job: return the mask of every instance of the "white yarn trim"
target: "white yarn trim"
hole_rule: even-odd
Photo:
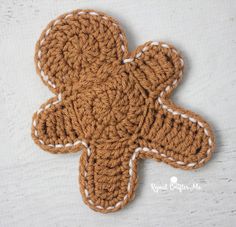
[[[168,85],[161,93],[157,100],[161,107],[174,115],[178,115],[183,118],[187,119],[193,123],[198,125],[199,127],[203,128],[205,134],[208,138],[208,143],[209,147],[210,147],[206,153],[206,157],[202,159],[198,162],[186,163],[182,161],[175,160],[175,159],[163,153],[161,153],[155,149],[151,149],[146,147],[140,147],[136,148],[129,162],[130,171],[129,169],[130,178],[128,184],[127,191],[129,192],[131,189],[131,185],[133,174],[133,163],[136,158],[140,152],[148,152],[156,154],[181,166],[194,167],[197,163],[202,164],[210,154],[212,151],[211,146],[212,148],[212,139],[209,134],[208,130],[205,128],[203,123],[199,121],[192,117],[190,117],[186,114],[174,110],[163,104],[162,97],[171,87],[175,87],[178,81],[177,79],[173,81],[172,86]],[[46,145],[43,141],[38,138],[38,133],[36,128],[37,124],[36,119],[32,122],[35,129],[34,133],[38,140],[41,145],[57,148],[72,147],[81,144],[85,146],[87,150],[87,157],[89,158],[91,154],[91,150],[85,141],[81,140],[77,140],[77,141],[73,143],[61,144],[54,144],[56,145],[50,144]],[[118,202],[114,205],[106,208],[101,206],[95,206],[97,209],[112,210],[122,205],[126,201],[128,197],[128,192],[122,200]],[[55,105],[62,101],[61,94],[59,94],[56,101],[48,104],[43,109],[39,109],[35,114],[39,115],[45,110],[49,108],[53,105]],[[170,48],[168,44],[156,42],[151,42],[150,46],[156,45],[160,45],[164,48],[168,48],[177,55],[178,53],[174,48]],[[135,58],[139,58],[144,52],[148,50],[149,46],[145,46],[140,52],[135,55]],[[90,198],[88,190],[85,188],[84,193],[90,204],[94,206],[93,202]],[[42,77],[47,82],[54,88],[57,87],[49,80],[47,76],[43,74]],[[91,15],[102,16],[95,12],[85,12],[81,11],[83,12],[78,12],[78,15],[88,13]],[[123,63],[129,63],[135,60],[133,58],[123,59]],[[180,57],[180,62],[183,67],[184,64],[183,59]],[[44,33],[48,35],[53,26]],[[53,25],[55,25],[61,21],[59,20],[55,20]],[[64,17],[67,18],[74,14],[69,14]],[[40,45],[44,42],[45,38],[41,40]],[[38,53],[39,59],[41,54],[40,49]],[[109,18],[103,16],[102,18],[106,20]],[[85,170],[84,174],[86,179],[87,173]],[[40,63],[38,60],[38,66],[40,70]],[[179,76],[182,77],[182,69]],[[120,35],[121,39],[123,39],[122,33]],[[114,22],[113,25],[118,26]],[[42,70],[39,72],[43,72]]]
[[[184,165],[188,167],[194,167],[197,163],[201,164],[205,161],[207,157],[211,152],[211,148],[209,148],[207,152],[206,151],[207,156],[198,162],[187,163],[180,161],[176,160],[173,158],[163,153],[162,153],[155,149],[153,149],[146,147],[140,147],[136,148],[129,162],[129,167],[130,167],[129,171],[130,177],[128,184],[127,191],[129,192],[131,189],[131,185],[133,174],[133,163],[134,161],[137,157],[140,152],[148,152],[153,153],[157,155],[159,155],[167,160],[174,162],[179,165],[183,166]],[[161,107],[174,115],[179,115],[183,118],[189,119],[192,122],[196,124],[200,127],[204,129],[204,132],[209,139],[208,140],[209,147],[213,146],[212,145],[212,140],[210,136],[209,135],[208,131],[204,126],[202,122],[198,121],[197,120],[182,113],[175,111],[174,111],[170,108],[164,105],[162,99],[161,99],[165,92],[167,92],[170,88],[170,86],[167,86],[164,92],[161,93],[157,100]],[[55,148],[72,147],[81,144],[85,146],[87,150],[87,157],[89,158],[92,152],[90,148],[85,141],[81,140],[78,140],[73,143],[61,144],[54,144],[56,145],[50,144],[46,145],[43,141],[38,138],[38,133],[36,128],[37,126],[37,122],[34,118],[33,125],[35,129],[34,133],[35,135],[38,139],[39,143],[45,146],[53,147]],[[128,198],[128,193],[127,193],[122,200],[116,203],[115,206],[110,206],[106,208],[101,206],[94,206],[98,209],[112,210],[122,205]],[[62,98],[61,99],[61,94],[59,94],[56,101],[53,102],[46,105],[43,109],[41,108],[35,113],[38,115],[42,114],[43,111],[61,102]],[[89,193],[85,185],[85,189],[84,192],[89,204],[94,205],[93,201],[90,198]],[[177,80],[173,81],[173,86],[175,86],[177,82]],[[85,178],[87,177],[87,173],[85,170],[84,174]]]
[[[56,84],[53,83],[43,71],[40,60],[41,60],[41,51],[40,49],[44,42],[46,38],[50,33],[54,26],[59,23],[62,19],[66,19],[74,15],[73,13],[68,13],[62,18],[54,20],[54,22],[51,27],[47,29],[44,36],[40,42],[39,41],[39,46],[37,55],[38,57],[37,66],[40,72],[40,75],[43,80],[51,87],[55,89],[56,88]],[[105,20],[109,20],[109,18],[105,16],[103,16],[96,12],[88,12],[80,11],[76,14],[78,15],[91,14],[89,15],[95,16],[99,16],[103,19]],[[121,49],[124,53],[125,52],[125,48],[124,43],[122,43],[121,45]],[[124,39],[122,33],[119,34],[121,41],[124,42]],[[116,23],[112,22],[112,25],[116,27],[118,27],[118,25]]]

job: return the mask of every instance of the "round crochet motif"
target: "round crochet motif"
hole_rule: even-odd
[[[93,210],[105,213],[119,210],[134,198],[134,194],[137,184],[137,161],[141,158],[150,158],[158,161],[162,161],[174,167],[188,170],[201,167],[210,159],[215,147],[215,140],[210,126],[198,115],[175,105],[170,99],[170,94],[182,78],[184,62],[178,51],[171,45],[161,42],[147,42],[129,54],[125,35],[116,21],[103,13],[90,10],[76,10],[59,17],[51,22],[42,33],[36,45],[35,57],[36,69],[42,80],[56,96],[48,100],[33,116],[32,136],[36,144],[46,151],[53,153],[70,153],[82,150],[80,161],[80,172],[79,177],[80,189],[84,202]]]
[[[134,79],[129,77],[123,66],[116,66],[116,68],[109,72],[109,69],[101,70],[92,81],[90,76],[90,84],[86,78],[83,82],[84,85],[80,86],[82,82],[75,86],[73,93],[77,93],[75,101],[73,103],[77,116],[80,120],[81,126],[85,135],[84,139],[97,141],[97,140],[112,141],[118,141],[121,139],[129,139],[134,133],[140,129],[142,122],[144,118],[144,114],[147,110],[146,101],[139,87],[134,83]]]

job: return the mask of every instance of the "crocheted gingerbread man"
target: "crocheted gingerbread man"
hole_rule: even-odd
[[[127,41],[125,35],[116,21],[110,17],[102,13],[89,10],[77,10],[61,16],[51,22],[43,32],[36,46],[35,60],[37,72],[48,87],[57,96],[48,100],[33,116],[32,136],[35,142],[43,149],[52,153],[70,153],[83,150],[80,160],[80,188],[84,202],[94,210],[105,213],[115,211],[123,207],[133,198],[137,183],[137,161],[141,158],[151,158],[182,169],[191,169],[200,167],[210,159],[214,146],[214,136],[208,124],[199,116],[175,105],[169,98],[172,91],[177,85],[182,77],[183,61],[179,54],[173,46],[160,42],[149,42],[139,47],[134,51],[128,54]]]

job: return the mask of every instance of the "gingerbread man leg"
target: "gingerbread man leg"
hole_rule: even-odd
[[[109,212],[113,212],[120,209],[125,206],[128,202],[134,198],[134,194],[137,184],[137,159],[133,157],[134,152],[136,145],[128,142],[122,143],[115,143],[98,146],[95,147],[91,144],[91,151],[83,152],[80,161],[80,173],[79,177],[80,183],[80,189],[83,199],[88,206],[97,211],[105,213]]]
[[[130,74],[137,79],[141,87],[145,92],[149,101],[149,110],[142,128],[139,141],[141,154],[142,157],[149,157],[161,160],[175,167],[186,169],[196,168],[200,167],[210,159],[215,145],[215,141],[214,136],[210,127],[206,121],[196,114],[175,105],[170,99],[171,93],[182,78],[183,70],[183,61],[176,49],[172,46],[167,44],[154,42],[149,42],[136,49],[131,55],[129,63],[126,67]]]

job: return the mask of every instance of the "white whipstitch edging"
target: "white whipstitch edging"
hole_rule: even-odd
[[[134,161],[137,157],[140,152],[148,152],[156,154],[173,162],[174,162],[179,165],[185,165],[190,168],[195,166],[197,164],[196,162],[192,163],[188,163],[188,164],[184,162],[175,160],[175,159],[165,154],[160,152],[155,149],[151,149],[146,147],[140,147],[136,148],[129,162],[129,168],[130,166],[129,173],[130,176],[128,184],[127,191],[128,192],[131,190],[131,185],[133,174],[133,163]],[[36,129],[37,125],[36,119],[35,121],[34,119],[33,124],[35,128],[35,135],[39,140],[40,143],[47,146],[56,148],[69,147],[75,146],[79,144],[81,144],[85,146],[87,151],[87,158],[89,158],[91,154],[92,153],[90,148],[87,144],[87,143],[82,140],[77,140],[77,141],[73,143],[64,144],[60,144],[52,145],[54,144],[45,145],[43,141],[38,138],[38,134]],[[114,206],[110,206],[106,208],[101,206],[94,206],[98,209],[112,210],[122,205],[128,198],[128,193],[127,193],[121,201],[117,202]],[[40,110],[36,113],[40,115],[43,111],[60,102],[61,100],[61,96],[59,95],[57,100],[45,106],[44,109],[38,109]],[[85,186],[84,192],[89,204],[94,205],[93,201],[89,198],[89,193]],[[207,157],[205,157],[201,161],[200,159],[199,164],[203,163]],[[84,174],[85,178],[87,177],[87,173],[85,170]],[[210,154],[210,148],[207,152],[207,156]],[[208,134],[208,130],[204,129],[204,132]],[[200,122],[199,127],[204,126]]]
[[[128,63],[132,62],[136,59],[139,59],[143,53],[145,53],[149,48],[149,46],[147,45],[145,45],[142,50],[135,55],[134,58],[128,58],[123,60],[123,63]],[[164,48],[169,49],[176,54],[178,54],[178,52],[174,49],[169,47],[169,45],[165,43],[161,42],[154,41],[149,44],[151,46],[159,46]],[[183,67],[184,66],[184,62],[182,58],[179,58],[181,66]],[[176,80],[175,84],[177,82]]]
[[[136,158],[140,152],[148,152],[158,154],[162,157],[167,159],[177,164],[182,166],[184,165],[191,168],[192,167],[199,163],[199,164],[203,163],[211,152],[211,148],[206,152],[206,157],[198,162],[186,163],[182,161],[178,161],[167,155],[159,152],[155,149],[151,149],[146,147],[143,148],[139,147],[135,149],[135,150],[129,162],[129,167],[130,167],[129,171],[130,177],[127,190],[129,192],[131,189],[131,182],[133,174],[133,163]],[[208,140],[209,148],[212,147],[212,140],[207,129],[205,128],[203,123],[187,115],[173,110],[163,103],[162,98],[166,91],[167,93],[171,87],[169,84],[165,89],[165,91],[162,91],[160,95],[157,100],[161,107],[174,115],[179,115],[183,118],[187,119],[193,123],[196,123],[200,127],[204,129],[204,132],[209,139]],[[56,148],[71,147],[81,144],[85,146],[87,150],[87,155],[89,159],[91,154],[91,150],[87,144],[87,143],[82,140],[78,140],[73,143],[61,144],[54,144],[56,145],[50,144],[46,145],[43,141],[38,138],[37,128],[36,130],[37,123],[34,119],[33,123],[35,130],[35,135],[39,140],[40,144],[47,146]],[[115,206],[112,206],[105,208],[101,206],[95,206],[96,208],[101,209],[111,210],[116,208],[122,205],[128,197],[128,192],[122,200],[116,203]],[[44,109],[40,108],[37,112],[37,115],[41,114],[45,110],[49,108],[53,105],[57,104],[62,101],[61,94],[59,94],[57,100],[45,106]],[[89,197],[89,191],[85,188],[84,192],[86,197],[91,205],[94,206],[93,201]],[[136,57],[140,57],[142,53],[149,48],[145,48],[143,51],[137,54]],[[123,63],[128,63],[133,61],[134,59],[127,61],[129,59],[125,59]],[[176,80],[171,84],[175,87],[178,81]],[[153,45],[160,45],[156,41],[150,44]],[[168,44],[163,44],[165,48],[169,48]],[[87,173],[85,170],[85,179],[87,175]],[[181,64],[183,64],[183,60],[181,58]],[[182,75],[182,70],[180,73],[180,78]],[[173,49],[170,49],[175,52],[177,52]]]
[[[36,138],[38,138],[39,143],[45,146],[57,148],[70,147],[72,147],[81,144],[86,147],[88,153],[90,153],[90,149],[86,142],[82,140],[78,140],[73,143],[61,144],[45,144],[40,138],[39,140],[38,132],[36,128],[37,128],[37,122],[35,118],[33,121],[34,130],[34,134]],[[40,108],[35,114],[39,116],[43,111],[48,109],[54,105],[55,105],[61,102],[62,100],[61,94],[60,93],[57,97],[57,100],[51,103],[47,104],[44,108]]]
[[[127,190],[129,192],[131,189],[131,182],[133,174],[133,163],[136,158],[140,152],[148,152],[157,154],[164,158],[176,163],[177,164],[182,166],[184,165],[191,168],[192,167],[199,163],[199,164],[203,163],[211,152],[212,143],[213,143],[208,131],[204,126],[202,122],[198,121],[194,118],[190,117],[186,114],[175,111],[163,103],[162,98],[166,92],[168,92],[171,87],[175,87],[178,81],[179,80],[175,79],[171,86],[169,84],[161,93],[157,100],[161,107],[165,110],[169,112],[174,115],[180,115],[180,117],[187,119],[193,123],[197,124],[199,127],[203,128],[205,134],[208,138],[208,143],[210,147],[206,153],[206,157],[198,162],[186,163],[182,161],[178,161],[167,155],[159,152],[155,149],[151,149],[146,147],[142,148],[140,147],[136,148],[129,162],[129,168],[130,166],[129,173],[130,177]],[[85,146],[87,151],[87,157],[89,158],[91,154],[91,150],[87,144],[87,143],[82,140],[78,140],[73,143],[61,144],[45,144],[38,136],[37,128],[37,123],[35,119],[33,122],[34,130],[34,134],[36,138],[38,138],[39,143],[43,145],[56,148],[71,147],[81,144]],[[48,78],[48,76],[44,74],[40,64],[41,52],[39,46],[38,56],[39,60],[37,64],[39,69],[40,69],[40,73],[44,81],[48,82],[51,87],[56,88],[56,85],[51,82]],[[53,105],[55,105],[61,102],[61,94],[59,94],[56,101],[53,102],[46,105],[43,109],[41,107],[36,113],[37,115],[41,114],[45,110],[49,108]],[[116,203],[115,206],[112,206],[105,208],[101,206],[95,206],[96,208],[101,209],[111,210],[116,208],[122,205],[128,197],[128,192],[122,200]],[[140,57],[144,52],[148,50],[149,46],[145,46],[140,52],[136,54],[134,58],[123,59],[123,63],[129,63]],[[172,48],[170,48],[167,44],[163,43],[155,42],[151,42],[150,46],[156,45],[160,45],[164,48],[168,48],[176,54],[178,54],[176,50]],[[61,19],[59,20],[55,20],[51,28],[48,29],[45,33],[45,37],[41,40],[40,45],[41,46],[45,40],[46,36],[50,33],[51,29],[58,23],[59,23]],[[84,192],[87,199],[90,204],[94,206],[93,201],[89,197],[89,191],[85,188]],[[92,15],[101,16],[95,12],[78,12],[79,15],[88,13]],[[64,17],[66,19],[74,14],[69,14]],[[124,45],[121,46],[122,51],[126,51]],[[184,62],[180,57],[180,62],[183,67]],[[102,16],[102,18],[106,20],[109,18]],[[121,40],[123,40],[122,34],[120,33]],[[182,77],[182,69],[179,76]],[[85,178],[87,177],[87,173],[85,170]],[[114,23],[113,24],[114,26],[118,26]]]
[[[186,114],[182,113],[178,111],[175,111],[163,103],[162,99],[163,97],[171,88],[176,87],[178,80],[182,78],[183,70],[181,70],[179,74],[179,79],[175,79],[172,84],[167,86],[160,94],[160,95],[157,99],[157,101],[163,109],[169,112],[174,115],[178,115],[183,118],[187,119],[193,123],[197,124],[199,127],[203,128],[204,133],[208,138],[208,144],[210,148],[206,151],[207,156],[211,153],[211,148],[213,143],[208,131],[204,126],[204,124],[200,121],[199,121],[192,117],[190,117]],[[143,53],[149,49],[149,46],[144,46],[142,50],[138,53],[136,54],[134,58],[130,58],[126,59],[123,60],[124,63],[130,63],[139,58]],[[152,42],[151,41],[150,46],[156,46],[160,45],[161,47],[169,49],[176,54],[178,54],[177,50],[173,49],[175,48],[170,48],[169,44],[156,42]],[[194,167],[197,163],[197,162],[191,163],[188,164],[181,161],[176,161],[177,164],[181,165],[185,165],[189,167]],[[183,69],[184,63],[183,59],[179,56],[179,60],[182,67]],[[204,162],[207,157],[206,157],[201,160],[198,163],[200,164]],[[163,157],[168,157],[164,154],[160,155]],[[146,150],[148,149],[153,151],[153,149],[145,148]],[[169,157],[170,161],[173,158]]]
[[[164,158],[176,163],[177,164],[182,166],[193,167],[197,164],[203,163],[211,152],[212,140],[207,129],[205,128],[203,123],[187,115],[173,110],[163,103],[162,99],[163,95],[171,89],[170,84],[161,93],[157,100],[161,107],[174,115],[179,115],[183,118],[187,119],[193,123],[197,124],[200,127],[204,129],[205,135],[209,138],[208,141],[209,147],[210,147],[206,153],[206,157],[202,159],[198,162],[186,163],[182,161],[175,160],[175,159],[163,153],[158,152],[156,149],[151,149],[146,147],[142,148],[140,147],[136,148],[129,162],[129,167],[130,167],[129,171],[130,177],[127,190],[129,192],[131,189],[131,182],[133,174],[133,163],[136,158],[140,152],[148,152],[157,154]],[[61,144],[54,144],[56,145],[50,144],[46,145],[43,141],[38,138],[38,133],[36,128],[37,124],[36,120],[34,120],[33,123],[35,130],[35,135],[39,140],[40,144],[47,146],[56,148],[71,147],[81,144],[85,146],[87,150],[87,157],[89,158],[91,154],[91,150],[87,144],[87,143],[82,140],[78,140],[73,143]],[[115,206],[111,206],[106,208],[101,206],[95,206],[98,209],[102,209],[111,210],[116,208],[122,205],[126,201],[128,197],[128,192],[122,200],[116,203]],[[37,112],[37,115],[41,114],[45,110],[49,108],[53,105],[57,104],[62,101],[61,94],[59,94],[57,100],[53,102],[46,105],[43,110],[41,107]],[[94,206],[93,201],[90,199],[88,190],[85,188],[84,192],[86,197],[91,205]],[[135,56],[140,57],[142,53],[149,48],[145,48],[142,52],[139,53]],[[177,78],[172,84],[172,86],[176,86],[177,82]],[[159,45],[158,41],[150,44],[153,45]],[[128,63],[133,61],[134,59],[127,61],[124,60],[124,63]],[[164,48],[169,48],[168,44],[161,44],[166,46]],[[87,173],[85,170],[85,178],[87,177]],[[179,76],[182,77],[182,70]],[[172,49],[171,50],[176,53],[176,50]],[[183,64],[183,60],[181,58],[181,64]]]
[[[63,18],[57,19],[54,22],[51,27],[46,30],[44,36],[39,43],[39,46],[37,54],[38,59],[37,64],[38,70],[39,68],[41,78],[46,82],[53,88],[54,88],[55,90],[56,86],[53,82],[49,80],[49,78],[43,71],[40,60],[41,60],[41,54],[42,54],[40,49],[44,42],[46,38],[55,25],[59,23],[62,19],[66,19],[74,15],[76,15],[72,13],[67,13]],[[105,20],[109,20],[109,18],[101,15],[96,12],[88,12],[80,11],[76,14],[78,15],[91,14],[89,15],[95,16],[99,16],[103,19]],[[119,33],[119,35],[123,43],[121,45],[121,49],[124,53],[125,52],[124,39],[122,33]],[[116,27],[118,27],[118,25],[116,23],[112,22],[112,25]]]

